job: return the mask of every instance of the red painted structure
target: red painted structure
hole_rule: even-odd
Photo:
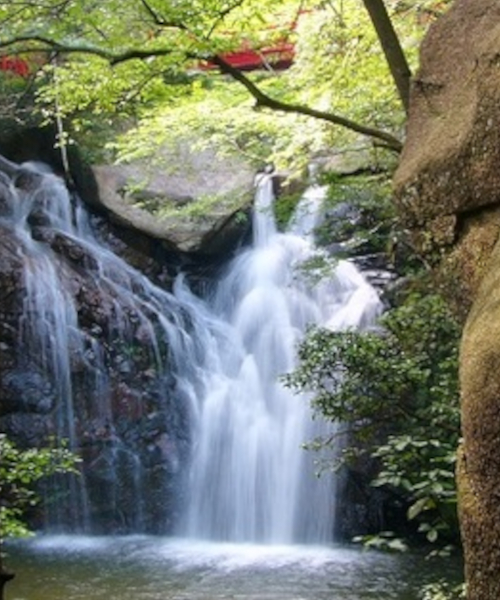
[[[267,47],[257,50],[245,45],[235,51],[221,54],[220,57],[233,67],[242,70],[251,70],[267,68],[271,68],[276,70],[289,68],[293,61],[295,56],[295,45],[291,42],[287,40],[282,40],[269,47]],[[207,61],[200,65],[203,70],[209,70],[219,68],[214,63]]]
[[[9,72],[25,78],[29,75],[30,70],[27,62],[19,57],[11,56],[7,56],[3,55],[5,56],[0,56],[0,71]]]
[[[267,46],[258,49],[252,48],[249,42],[243,43],[241,47],[234,51],[220,54],[220,57],[230,65],[240,70],[250,70],[270,68],[276,70],[289,68],[295,59],[295,43],[290,40],[290,34],[296,29],[298,20],[302,14],[310,12],[307,10],[300,9],[294,19],[286,28],[287,32]],[[205,70],[218,69],[217,65],[209,61],[201,63],[200,67]],[[277,26],[271,26],[266,29],[276,31]]]

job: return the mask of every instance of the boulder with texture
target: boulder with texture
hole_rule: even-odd
[[[185,147],[180,147],[176,154],[153,165],[143,163],[94,167],[93,171],[97,184],[96,206],[104,210],[113,222],[160,241],[168,250],[188,253],[219,254],[234,248],[247,227],[249,211],[253,200],[254,171],[246,164],[234,158],[220,159],[212,149],[192,153]]]

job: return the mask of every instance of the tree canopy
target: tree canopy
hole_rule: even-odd
[[[430,19],[448,3],[436,0],[385,0],[333,0],[329,3],[318,0],[237,0],[225,2],[213,0],[166,2],[159,0],[29,0],[0,2],[0,50],[26,59],[41,88],[39,98],[45,117],[71,118],[76,129],[86,129],[92,120],[121,115],[144,127],[150,142],[152,137],[169,138],[162,127],[177,133],[179,127],[232,140],[241,151],[261,155],[280,145],[295,154],[305,149],[315,151],[319,145],[328,146],[335,135],[341,135],[339,127],[374,140],[376,144],[398,151],[401,147],[406,100],[401,103],[379,40],[388,36],[373,29],[373,12],[386,7],[411,65],[415,65],[417,45]],[[255,73],[243,72],[224,59],[227,52],[250,47],[258,52],[285,39],[295,46],[295,63],[285,72],[277,72],[270,63]],[[277,124],[271,124],[267,114],[266,107],[284,114]],[[232,115],[233,124],[224,132],[219,119],[227,129],[226,110]],[[219,70],[206,70],[207,60]],[[252,116],[253,131],[249,131],[248,114]]]

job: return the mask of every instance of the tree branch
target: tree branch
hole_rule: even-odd
[[[6,48],[21,43],[26,43],[31,42],[40,44],[43,46],[31,47],[27,47],[16,50],[19,52],[35,52],[50,49],[58,53],[69,54],[81,53],[101,57],[113,66],[123,62],[136,59],[141,60],[154,57],[171,55],[173,51],[171,48],[143,50],[139,49],[132,49],[119,53],[115,53],[97,46],[92,45],[63,43],[48,37],[37,35],[30,35],[28,36],[18,36],[15,38],[4,40],[0,40],[0,48]],[[198,56],[185,54],[186,58],[202,59]]]
[[[78,53],[89,54],[99,56],[110,62],[119,56],[112,53],[99,47],[82,44],[75,45],[63,43],[47,37],[39,35],[27,35],[23,36],[17,36],[14,38],[3,40],[0,39],[0,48],[6,48],[10,46],[14,46],[20,43],[26,43],[31,42],[41,44],[43,47],[28,47],[17,51],[22,52],[35,52],[49,49],[63,53]]]
[[[155,24],[161,27],[171,27],[183,30],[187,30],[187,27],[182,23],[178,22],[168,21],[156,12],[147,0],[140,0],[142,5],[148,13],[152,18]]]
[[[411,71],[400,43],[389,16],[383,0],[362,0],[369,15],[384,53],[390,70],[406,113],[408,113],[409,107],[409,102]]]
[[[240,83],[246,88],[255,99],[257,107],[264,107],[283,112],[301,114],[339,125],[351,130],[381,141],[389,148],[400,153],[402,149],[402,142],[393,135],[375,128],[368,127],[336,114],[317,110],[303,105],[285,103],[267,95],[239,70],[232,66],[219,56],[210,57],[210,61],[218,66],[222,72],[227,74]]]
[[[239,7],[243,4],[245,0],[236,0],[234,3],[230,4],[221,10],[217,17],[214,21],[208,33],[205,37],[205,39],[209,40],[218,24],[224,20],[232,11]]]

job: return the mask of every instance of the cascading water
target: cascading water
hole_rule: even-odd
[[[338,264],[332,276],[311,288],[299,268],[316,254],[310,234],[300,230],[300,222],[294,225],[293,232],[285,234],[277,232],[272,211],[272,178],[266,177],[258,184],[254,217],[254,244],[234,260],[218,287],[212,304],[217,315],[232,328],[231,343],[225,348],[219,360],[230,370],[207,388],[211,391],[200,405],[191,480],[191,501],[187,525],[188,534],[219,540],[290,543],[295,541],[322,542],[332,538],[335,493],[331,477],[316,478],[311,457],[300,447],[304,442],[324,432],[325,425],[312,421],[307,399],[293,394],[280,383],[279,376],[292,370],[296,363],[295,350],[308,325],[319,324],[334,328],[359,327],[372,323],[382,307],[377,295],[352,264],[343,261]],[[304,200],[299,212],[307,213],[307,219],[299,220],[311,231],[316,218],[319,196],[314,189]]]
[[[12,185],[2,191],[8,201],[2,204],[1,224],[11,231],[22,263],[20,273],[23,308],[19,321],[18,353],[15,369],[8,376],[24,396],[26,385],[35,378],[38,396],[33,412],[50,416],[43,421],[43,430],[69,440],[69,446],[84,456],[83,477],[58,478],[46,491],[46,527],[51,530],[131,532],[149,531],[162,532],[172,528],[171,520],[176,511],[175,502],[189,452],[189,411],[194,398],[205,395],[204,380],[197,374],[211,369],[209,344],[218,339],[217,322],[154,285],[97,241],[80,206],[74,206],[60,178],[25,167],[18,178],[19,188]],[[22,397],[15,405],[14,429],[18,429],[24,407]]]
[[[313,459],[300,445],[323,431],[324,425],[312,420],[307,399],[291,394],[280,382],[278,377],[294,368],[296,345],[310,323],[336,328],[369,326],[380,311],[378,296],[350,262],[339,261],[332,276],[312,285],[299,266],[315,255],[310,232],[301,230],[302,217],[287,234],[277,232],[272,213],[272,179],[264,176],[257,189],[253,245],[236,256],[208,301],[195,297],[180,277],[172,294],[159,289],[97,241],[79,204],[74,206],[59,178],[49,174],[28,173],[37,183],[20,190],[10,185],[8,206],[1,207],[0,225],[12,227],[22,260],[24,285],[17,372],[27,365],[38,376],[45,400],[36,410],[51,414],[52,430],[85,456],[84,477],[71,479],[64,489],[49,490],[47,495],[58,498],[47,506],[47,527],[77,531],[164,532],[173,530],[172,518],[183,523],[175,529],[186,536],[216,540],[276,543],[330,540],[333,526],[334,491],[331,477],[315,478]],[[308,231],[316,219],[308,209]],[[185,497],[186,511],[174,500]],[[183,476],[190,462],[189,482]]]

